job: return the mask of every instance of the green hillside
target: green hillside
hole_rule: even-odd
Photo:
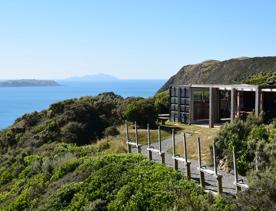
[[[185,179],[181,174],[166,166],[150,161],[141,155],[132,155],[124,154],[124,150],[116,146],[122,145],[122,140],[103,141],[103,137],[114,136],[120,131],[116,131],[123,122],[124,117],[139,115],[151,106],[157,109],[161,106],[153,99],[146,99],[138,98],[125,99],[112,93],[107,93],[92,97],[86,97],[59,102],[52,105],[46,110],[25,115],[17,119],[13,125],[0,132],[1,155],[0,160],[0,210],[132,210],[161,209],[172,208],[197,210],[204,209],[212,209],[218,206],[224,206],[224,200],[215,200],[209,196],[198,186],[194,183]],[[113,154],[115,147],[117,154]]]
[[[224,61],[209,60],[198,64],[184,66],[173,76],[169,79],[159,91],[163,91],[168,89],[170,85],[197,84],[220,84],[241,83],[243,82],[253,75],[260,73],[271,73],[276,72],[276,57],[260,57],[250,58],[244,57],[242,58],[232,59]]]
[[[141,155],[125,154],[124,141],[120,133],[124,119],[132,120],[137,119],[138,127],[143,128],[148,121],[155,122],[156,114],[167,106],[167,93],[163,93],[152,98],[147,99],[139,98],[129,98],[125,99],[113,93],[105,93],[94,97],[86,97],[59,102],[52,105],[46,110],[25,115],[17,119],[14,124],[0,132],[0,210],[197,210],[261,210],[273,210],[276,206],[274,194],[276,186],[275,180],[274,153],[275,133],[271,133],[271,137],[263,142],[269,141],[265,147],[264,160],[269,156],[270,165],[263,165],[259,173],[254,173],[250,182],[250,189],[239,194],[237,199],[227,196],[215,197],[207,193],[194,182],[186,180],[181,174],[169,167],[154,162]],[[218,155],[227,160],[228,148],[237,143],[236,139],[241,131],[232,129],[236,125],[224,127],[218,137],[216,144],[218,144]],[[238,152],[239,168],[245,163],[239,163],[245,159],[248,164],[247,173],[251,169],[250,164],[252,158],[244,155],[251,155],[251,151],[247,150],[247,144]],[[256,122],[256,128],[252,126],[252,136],[266,134]],[[222,140],[229,140],[229,146]],[[252,139],[244,138],[244,142]]]

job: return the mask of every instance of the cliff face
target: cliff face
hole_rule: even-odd
[[[219,84],[240,83],[251,75],[262,72],[276,72],[276,57],[263,57],[247,58],[243,57],[245,58],[240,58],[223,61],[210,60],[198,64],[185,66],[180,69],[179,72],[170,78],[159,91],[159,92],[167,90],[171,85],[192,84]]]

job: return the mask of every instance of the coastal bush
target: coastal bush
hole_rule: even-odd
[[[107,128],[106,128],[104,132],[104,135],[107,136],[115,136],[120,134],[120,133],[116,126],[111,126]]]
[[[256,172],[250,175],[249,179],[250,183],[249,182],[250,187],[248,190],[239,193],[237,199],[237,205],[236,209],[239,210],[276,210],[276,175],[275,166],[273,167],[261,172]]]
[[[209,196],[198,186],[192,182],[184,179],[181,174],[166,166],[150,161],[141,155],[129,154],[102,154],[108,147],[108,145],[103,147],[99,144],[87,146],[78,146],[70,144],[60,143],[53,143],[42,146],[36,153],[23,157],[23,166],[18,174],[9,174],[10,180],[5,180],[5,186],[0,186],[0,210],[81,210],[85,209],[114,210],[155,210],[176,208],[181,210],[185,209],[198,210],[202,209],[211,210],[215,203],[215,200],[209,200]],[[8,172],[10,169],[9,165],[2,164],[1,172]]]
[[[154,99],[154,105],[156,109],[158,114],[165,114],[169,113],[170,102],[169,95],[169,91],[163,91],[165,92],[158,93],[155,95],[153,99]]]
[[[264,169],[271,164],[272,157],[276,155],[272,153],[275,140],[275,128],[273,124],[267,125],[263,124],[261,119],[256,119],[253,115],[249,115],[246,121],[241,120],[237,119],[231,123],[227,123],[223,125],[218,135],[215,139],[215,144],[217,148],[217,154],[220,159],[226,160],[231,168],[232,162],[232,154],[234,147],[236,152],[237,168],[239,173],[244,175],[248,171],[256,167],[256,158],[258,161],[258,168],[262,168]]]
[[[156,108],[155,108],[153,99],[136,99],[138,100],[133,100],[127,104],[123,113],[124,118],[129,121],[134,122],[136,121],[137,125],[138,125],[145,128],[148,125],[146,124],[150,124],[150,125],[155,127],[158,114]]]

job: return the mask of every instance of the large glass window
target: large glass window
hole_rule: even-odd
[[[209,91],[194,91],[193,94],[194,101],[201,102],[209,102]]]

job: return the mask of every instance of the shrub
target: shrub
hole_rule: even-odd
[[[159,93],[154,96],[154,105],[156,109],[157,113],[161,114],[164,113],[162,114],[166,113],[169,113],[170,102],[169,95],[169,91],[166,91]]]
[[[270,145],[271,147],[273,142],[272,137],[271,131],[275,129],[268,129],[273,127],[272,125],[268,126],[262,124],[260,119],[256,119],[253,115],[249,115],[245,122],[238,119],[231,123],[226,123],[221,129],[218,135],[215,139],[215,145],[216,143],[218,157],[221,159],[226,159],[228,163],[232,163],[232,158],[233,146],[236,152],[237,167],[239,174],[244,174],[251,169],[255,168],[255,161],[257,156],[259,168],[264,168],[270,165],[271,155],[272,149],[268,150]]]
[[[120,133],[116,126],[111,126],[107,128],[106,128],[104,132],[104,135],[107,136],[115,136],[120,134]]]
[[[249,179],[250,183],[249,189],[243,192],[240,192],[238,196],[237,205],[237,210],[276,210],[276,173],[275,168],[262,172],[259,172],[251,175]]]
[[[143,99],[138,99],[128,103],[123,113],[124,118],[128,120],[128,121],[135,122],[136,120],[137,125],[144,127],[146,127],[147,124],[151,124],[149,125],[154,126],[156,125],[157,116],[157,112],[152,100],[152,99],[147,100]]]

